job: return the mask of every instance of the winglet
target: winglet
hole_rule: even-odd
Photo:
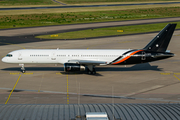
[[[159,52],[165,52],[168,46],[174,31],[177,24],[168,24],[165,28],[160,31],[159,33],[155,38],[151,40],[151,42],[146,45],[143,49],[145,50]]]

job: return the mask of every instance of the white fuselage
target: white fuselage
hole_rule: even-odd
[[[3,62],[10,63],[17,63],[21,64],[28,63],[58,63],[63,64],[69,61],[70,60],[88,60],[101,61],[105,61],[108,63],[109,63],[116,59],[124,53],[130,50],[125,49],[123,50],[111,49],[74,49],[21,49],[23,50],[19,50],[13,51],[7,54],[12,55],[11,57],[7,56],[2,59]]]

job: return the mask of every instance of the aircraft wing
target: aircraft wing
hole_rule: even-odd
[[[106,65],[109,63],[105,61],[89,60],[68,60],[68,63],[73,63],[85,65]]]

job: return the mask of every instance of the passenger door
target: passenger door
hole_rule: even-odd
[[[18,60],[22,60],[22,53],[20,52],[19,51]]]
[[[56,60],[56,53],[54,52],[52,52],[51,56],[51,60],[54,60],[52,61]]]

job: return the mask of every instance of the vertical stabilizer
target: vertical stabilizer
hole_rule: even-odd
[[[146,45],[143,49],[145,50],[157,52],[165,52],[167,48],[172,36],[174,31],[177,24],[169,24],[162,30],[161,30],[157,36],[151,40],[151,42]]]

